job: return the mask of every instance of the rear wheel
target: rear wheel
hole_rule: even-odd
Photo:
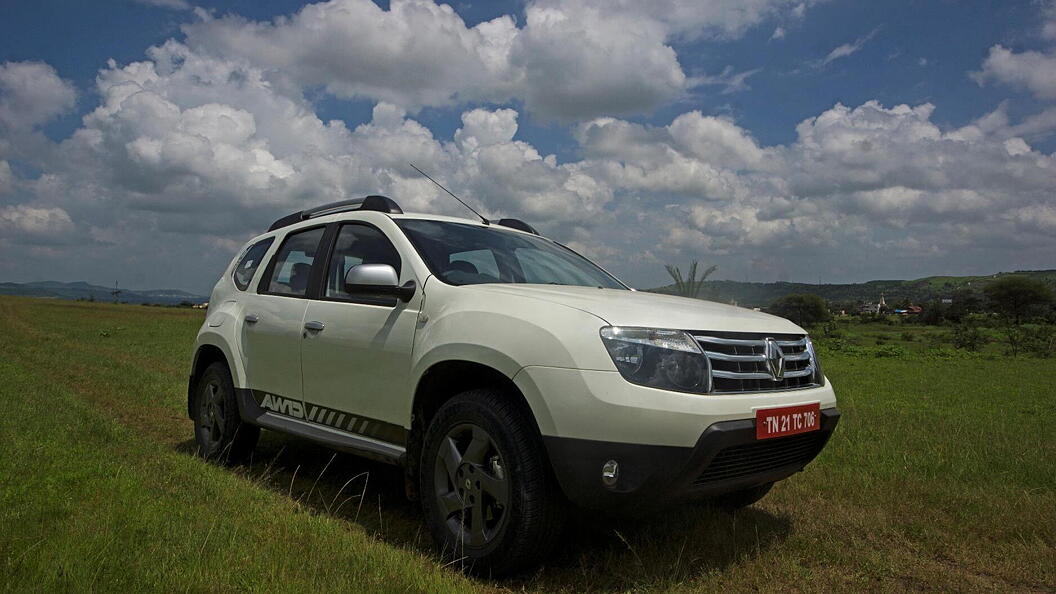
[[[229,371],[225,365],[218,362],[210,365],[198,379],[194,409],[195,413],[195,438],[198,454],[207,459],[218,460],[224,463],[239,463],[247,459],[254,448],[259,437],[259,427],[242,422],[235,396],[235,392]]]
[[[503,394],[490,390],[473,390],[459,395],[442,406],[429,425],[424,442],[419,477],[423,511],[437,545],[444,557],[459,560],[466,571],[479,575],[502,576],[533,565],[544,559],[556,544],[564,519],[564,502],[548,466],[544,449],[525,411]]]

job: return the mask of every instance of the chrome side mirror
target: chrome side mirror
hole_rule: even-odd
[[[387,264],[360,264],[349,269],[344,280],[346,292],[352,294],[392,295],[397,297],[402,301],[407,302],[415,294],[416,286],[412,279],[400,287],[398,276],[394,268]]]

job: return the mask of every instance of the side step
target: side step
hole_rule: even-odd
[[[367,437],[351,434],[346,432],[294,418],[276,414],[262,408],[258,403],[249,389],[236,388],[236,392],[240,411],[243,421],[268,429],[304,438],[336,450],[395,465],[404,465],[406,451],[404,447]]]

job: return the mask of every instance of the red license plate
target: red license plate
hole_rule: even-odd
[[[812,404],[777,408],[761,409],[756,411],[756,436],[758,440],[803,433],[820,429],[820,403]]]

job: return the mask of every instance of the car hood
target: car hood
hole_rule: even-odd
[[[744,308],[708,301],[647,292],[570,286],[517,284],[462,285],[462,289],[489,293],[527,297],[578,309],[594,315],[612,325],[712,331],[806,334],[799,326],[783,318]]]

